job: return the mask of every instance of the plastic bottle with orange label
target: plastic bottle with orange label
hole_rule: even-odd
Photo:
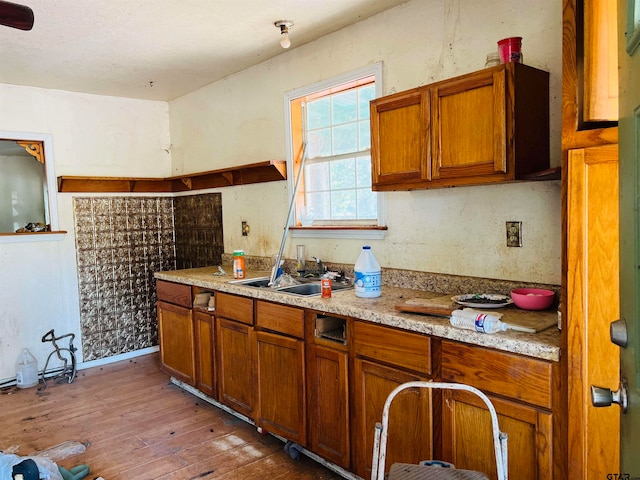
[[[233,255],[233,273],[235,279],[243,279],[245,276],[245,265],[244,250],[234,250]]]
[[[328,274],[325,274],[321,279],[321,298],[329,298],[331,297],[332,287],[332,280]]]

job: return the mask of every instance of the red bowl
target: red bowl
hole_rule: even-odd
[[[553,302],[555,295],[553,291],[544,289],[528,288],[521,288],[512,290],[511,295],[514,304],[520,308],[528,310],[543,310],[549,308]]]

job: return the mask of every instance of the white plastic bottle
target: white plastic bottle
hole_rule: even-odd
[[[355,280],[355,296],[365,298],[373,298],[381,296],[382,281],[381,276],[381,268],[372,251],[370,246],[363,246],[362,250],[354,266]]]
[[[507,330],[507,325],[496,317],[488,314],[465,312],[461,310],[457,310],[452,313],[450,320],[451,325],[461,328],[491,334]]]
[[[39,384],[38,376],[37,361],[30,353],[26,347],[21,352],[16,363],[16,386],[19,388],[29,388]]]

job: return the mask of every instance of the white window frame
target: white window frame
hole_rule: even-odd
[[[309,85],[284,93],[284,104],[286,135],[286,157],[288,192],[289,202],[293,201],[293,195],[295,180],[292,129],[292,117],[290,105],[292,100],[302,97],[340,85],[358,80],[368,76],[375,76],[375,98],[382,97],[382,61]],[[387,231],[380,229],[350,229],[347,225],[342,228],[338,225],[335,229],[307,229],[301,230],[293,229],[289,232],[293,237],[326,238],[383,239]],[[385,212],[385,196],[383,192],[376,192],[378,213],[377,226],[384,226]],[[295,215],[291,215],[289,227],[295,226]]]
[[[47,187],[47,213],[52,233],[42,234],[35,233],[31,234],[27,233],[17,234],[0,235],[0,243],[17,243],[36,242],[58,240],[63,240],[65,231],[60,233],[57,203],[57,179],[55,173],[55,165],[53,149],[53,142],[51,134],[24,132],[4,131],[0,131],[0,138],[21,141],[33,141],[42,142],[45,158],[45,171]]]

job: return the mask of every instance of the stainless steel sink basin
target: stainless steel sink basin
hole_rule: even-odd
[[[296,281],[301,281],[302,283],[295,285],[286,286],[274,288],[269,287],[270,277],[257,277],[259,278],[236,280],[229,281],[229,283],[254,288],[269,288],[273,291],[294,295],[303,296],[315,296],[321,294],[321,286],[319,278],[304,278],[296,279]],[[353,288],[350,284],[333,282],[332,290],[335,291]]]
[[[238,284],[249,287],[262,288],[268,288],[270,279],[269,277],[257,277],[259,278],[247,279],[235,280],[228,282],[234,284]]]
[[[321,285],[319,281],[312,283],[308,283],[297,285],[279,288],[278,291],[285,293],[303,296],[312,296],[321,294]],[[342,290],[352,288],[352,286],[348,284],[334,283],[332,286],[332,291]]]

